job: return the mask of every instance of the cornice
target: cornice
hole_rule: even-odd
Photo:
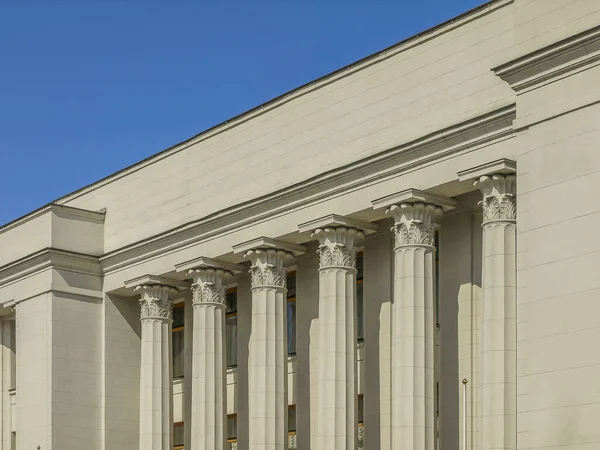
[[[300,255],[306,252],[306,247],[302,245],[299,245],[287,242],[266,237],[260,237],[255,239],[232,246],[234,254],[242,254],[252,250],[261,249],[267,250],[268,249],[285,251],[296,256]]]
[[[466,181],[472,181],[486,175],[501,174],[516,174],[516,161],[510,160],[505,158],[501,158],[478,166],[461,171],[457,173],[459,181],[463,182]]]
[[[74,252],[51,248],[46,248],[19,259],[4,266],[0,267],[0,287],[6,285],[50,268],[97,276],[102,276],[101,266],[97,257]]]
[[[492,69],[494,73],[506,82],[518,93],[523,93],[549,83],[577,73],[600,64],[600,25],[523,56]]]
[[[445,197],[424,192],[417,189],[412,188],[378,199],[372,201],[373,209],[386,209],[394,205],[398,205],[404,203],[415,203],[432,204],[438,206],[445,211],[455,209],[457,205],[457,201],[453,199]]]
[[[433,164],[458,153],[469,151],[514,137],[512,123],[516,116],[516,104],[511,104],[493,111],[438,131],[413,141],[395,146],[386,151],[350,163],[262,197],[227,208],[200,219],[107,253],[100,258],[104,273],[109,274],[158,257],[193,246],[210,239],[214,239],[244,227],[265,221],[318,203],[326,199],[331,198],[378,183],[410,171]],[[407,161],[406,154],[421,154]],[[297,195],[309,191],[314,193],[310,195]]]
[[[378,229],[377,224],[353,219],[336,214],[332,214],[309,221],[298,225],[299,233],[312,234],[316,229],[323,228],[340,227],[349,228],[353,228],[361,231],[366,235],[376,233]]]
[[[0,227],[0,235],[12,229],[37,218],[48,212],[52,212],[69,217],[72,217],[104,224],[105,218],[105,211],[91,211],[79,208],[52,203],[41,208],[25,216],[8,223]]]

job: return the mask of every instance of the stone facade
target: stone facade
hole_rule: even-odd
[[[600,237],[600,174],[600,4],[595,0],[497,0],[289,93],[138,164],[81,189],[0,228],[0,450],[152,450],[191,449],[434,450],[594,449],[600,446],[600,354],[595,347],[600,338]]]

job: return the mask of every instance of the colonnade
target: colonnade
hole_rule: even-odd
[[[435,450],[434,312],[435,292],[435,232],[442,214],[456,205],[454,200],[411,189],[372,202],[374,209],[385,209],[394,220],[394,255],[392,329],[392,449]],[[299,231],[319,241],[319,322],[317,368],[317,450],[357,450],[356,267],[356,249],[364,235],[376,231],[376,225],[334,215],[299,225]],[[483,449],[515,449],[516,431],[516,237],[515,178],[509,171],[484,173],[495,166],[463,172],[462,176],[473,180],[483,194],[483,280],[484,302],[483,339]],[[287,424],[286,267],[305,247],[267,238],[261,238],[232,247],[235,253],[242,255],[251,264],[252,316],[248,371],[249,437],[249,450],[282,450],[287,448]],[[232,275],[241,271],[243,267],[204,257],[177,266],[192,282],[194,314],[191,425],[191,450],[223,449],[225,445],[226,408],[224,339],[225,319],[225,286]],[[172,302],[179,294],[180,287],[167,281],[150,283],[146,280],[136,285],[141,297],[142,339],[140,397],[140,450],[172,450],[172,405],[171,342]]]

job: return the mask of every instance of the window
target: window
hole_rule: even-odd
[[[227,289],[226,298],[226,365],[229,367],[237,366],[237,288]]]
[[[174,424],[173,434],[174,450],[183,450],[184,448],[184,424],[183,422],[179,422]]]
[[[364,449],[364,395],[359,393],[358,398],[357,406],[358,416],[358,449],[360,450]]]
[[[440,319],[439,315],[440,313],[439,292],[439,253],[440,245],[439,230],[436,230],[434,235],[435,257],[435,265],[434,269],[435,277],[435,318],[438,328],[440,323]]]
[[[296,450],[296,405],[289,405],[288,408],[288,450]]]
[[[296,271],[289,273],[287,277],[287,286],[288,290],[287,295],[287,323],[288,355],[296,355]]]
[[[364,291],[363,287],[364,267],[364,256],[362,251],[357,254],[357,263],[356,261],[357,275],[356,280],[357,286],[357,300],[356,304],[357,312],[357,338],[360,343],[364,340]]]
[[[227,450],[237,450],[237,414],[231,414],[227,416],[227,427],[226,431],[227,441]]]
[[[185,313],[184,302],[175,304],[173,310],[173,330],[172,341],[173,375],[174,378],[183,377],[184,375],[184,329],[184,319]]]

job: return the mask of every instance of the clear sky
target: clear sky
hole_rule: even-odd
[[[283,93],[484,3],[480,0],[178,0],[5,0],[0,3],[0,226],[73,191],[147,157]]]

